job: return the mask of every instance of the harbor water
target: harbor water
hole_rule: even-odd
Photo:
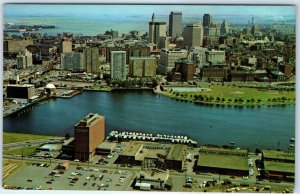
[[[266,149],[287,149],[290,138],[295,137],[295,105],[277,106],[245,107],[223,106],[225,107],[215,106],[200,105],[189,102],[182,102],[166,97],[154,94],[150,91],[115,91],[110,93],[102,92],[84,92],[70,99],[52,99],[39,106],[35,106],[32,110],[21,115],[11,115],[4,118],[3,125],[4,131],[9,132],[25,133],[63,136],[67,133],[73,134],[73,126],[82,118],[90,112],[95,112],[106,117],[106,134],[113,130],[124,131],[132,131],[173,135],[182,135],[191,138],[201,144],[210,144],[223,145],[233,141],[239,147],[244,148],[248,148],[252,150],[258,147]]]

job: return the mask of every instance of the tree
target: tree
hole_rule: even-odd
[[[216,97],[216,101],[220,102],[218,101],[220,101],[220,97]]]

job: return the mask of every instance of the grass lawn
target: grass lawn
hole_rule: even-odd
[[[31,146],[27,147],[17,149],[5,150],[4,149],[3,154],[10,155],[20,155],[29,156],[40,146]]]
[[[243,105],[268,105],[291,104],[295,104],[295,91],[286,91],[268,90],[264,90],[253,88],[238,87],[226,86],[209,86],[211,87],[206,87],[212,90],[211,91],[193,92],[174,92],[166,91],[162,92],[163,95],[183,100],[195,101],[199,101],[204,102],[210,104],[224,104],[231,105],[229,104],[236,105],[234,104]],[[196,99],[195,96],[202,96],[203,100]]]
[[[13,143],[18,142],[34,140],[41,139],[45,139],[55,137],[53,136],[36,135],[28,134],[11,133],[4,132],[3,135],[3,144]]]

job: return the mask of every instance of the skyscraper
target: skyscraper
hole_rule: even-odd
[[[172,11],[169,16],[169,36],[173,37],[171,38],[173,39],[181,35],[182,33],[182,12],[174,12]]]
[[[185,28],[184,29],[184,47],[198,47],[203,45],[203,27],[199,24],[187,24]]]
[[[213,16],[209,14],[204,14],[203,19],[203,27],[211,27],[209,26],[213,25],[214,21],[213,23]]]
[[[99,61],[99,49],[98,47],[95,47],[91,48],[85,48],[84,53],[85,60],[86,70],[88,73],[98,73],[99,71],[100,62]]]
[[[72,52],[70,53],[62,53],[61,56],[61,67],[62,69],[66,69],[80,71],[86,71],[86,69],[84,63],[84,54],[82,53],[76,53]]]
[[[126,51],[111,51],[111,61],[110,65],[111,75],[111,79],[122,80],[126,80]]]
[[[228,26],[225,20],[224,19],[222,25],[221,23],[220,34],[222,35],[226,35],[228,32]]]
[[[166,22],[156,22],[155,20],[155,16],[153,12],[151,23],[150,21],[149,24],[149,42],[151,43],[158,44],[159,38],[160,37],[166,37]]]

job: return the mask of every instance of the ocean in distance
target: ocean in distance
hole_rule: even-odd
[[[232,141],[239,147],[253,150],[257,147],[268,149],[280,149],[287,150],[290,138],[295,137],[295,105],[278,106],[244,107],[239,108],[231,106],[222,107],[199,105],[188,102],[182,102],[162,96],[156,95],[149,91],[116,91],[111,93],[101,92],[85,92],[70,99],[53,99],[40,106],[36,106],[33,110],[20,116],[12,115],[4,118],[4,131],[11,132],[53,135],[59,135],[63,136],[67,133],[73,134],[73,126],[82,118],[90,112],[96,112],[106,117],[106,134],[113,130],[130,131],[135,131],[175,135],[186,135],[195,140],[200,144],[215,144],[220,145],[227,144]]]

